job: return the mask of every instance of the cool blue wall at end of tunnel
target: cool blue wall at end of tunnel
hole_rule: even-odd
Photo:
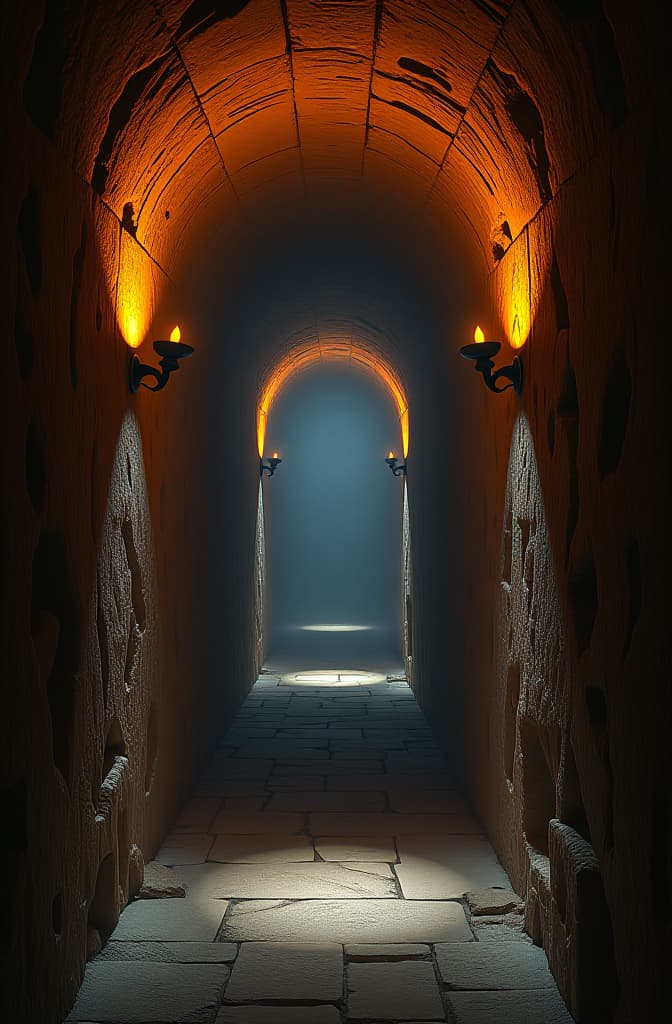
[[[273,479],[264,484],[267,557],[266,658],[270,665],[316,665],[396,667],[401,664],[401,544],[403,480],[392,475],[383,461],[389,449],[399,450],[399,420],[392,398],[379,381],[357,368],[323,364],[305,371],[283,389],[270,414],[266,448],[278,451],[284,459]],[[336,625],[368,627],[355,630],[306,630],[303,626]]]

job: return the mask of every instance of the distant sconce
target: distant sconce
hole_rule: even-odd
[[[273,476],[277,467],[283,460],[278,456],[278,452],[274,452],[272,457],[270,457],[266,462],[262,457],[260,460],[260,477],[263,476],[264,471],[267,471],[269,477]]]
[[[148,365],[141,363],[136,354],[131,356],[129,367],[129,388],[132,393],[137,393],[140,385],[152,391],[158,391],[163,389],[167,383],[171,373],[179,369],[179,360],[189,356],[195,351],[193,347],[180,341],[180,329],[176,326],[171,333],[170,340],[158,340],[153,343],[154,350],[160,357],[160,370]],[[152,385],[143,381],[146,376],[152,376],[156,383]]]
[[[397,457],[395,456],[393,451],[390,451],[388,456],[384,460],[390,468],[394,476],[406,475],[407,467],[406,462],[400,463]]]
[[[523,382],[523,366],[520,358],[515,356],[512,364],[501,368],[493,373],[494,363],[491,358],[498,353],[501,346],[500,342],[492,341],[485,341],[483,331],[477,326],[474,333],[474,343],[462,346],[459,351],[464,358],[475,361],[475,370],[481,373],[487,387],[495,393],[500,393],[512,387],[517,395],[522,392]],[[509,382],[499,387],[497,382],[503,379]]]

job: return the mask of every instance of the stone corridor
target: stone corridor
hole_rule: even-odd
[[[105,946],[88,962],[84,984],[68,1021],[84,1024],[333,1024],[340,1022],[451,1022],[462,1024],[566,1024],[572,1020],[559,995],[544,954],[522,930],[522,905],[478,824],[458,792],[414,696],[403,677],[301,672],[282,677],[265,673],[260,676],[152,864],[148,865],[141,895],[127,907]]]

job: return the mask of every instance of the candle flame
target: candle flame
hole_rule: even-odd
[[[273,454],[273,458],[276,459],[279,457],[277,452],[276,450]]]
[[[170,335],[170,341],[176,343],[180,342],[181,338],[181,334],[179,326],[175,326],[172,331]]]
[[[480,326],[476,326],[474,333],[474,343],[484,343],[485,339],[484,333]]]
[[[394,453],[391,449],[389,452],[388,458],[392,459],[392,458],[396,457],[394,455]]]

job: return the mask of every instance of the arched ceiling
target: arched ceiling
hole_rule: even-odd
[[[351,0],[109,0],[104,4],[46,4],[23,85],[26,109],[129,232],[121,247],[134,238],[152,258],[149,291],[155,291],[207,230],[221,236],[234,222],[335,199],[386,202],[425,220],[441,218],[468,237],[491,270],[568,177],[593,154],[606,130],[617,123],[624,85],[612,30],[598,0]],[[125,300],[122,329],[131,345],[143,338],[137,310],[147,302],[145,295]],[[117,290],[137,275],[137,256],[121,252]],[[528,253],[524,252],[516,272],[526,290]]]

